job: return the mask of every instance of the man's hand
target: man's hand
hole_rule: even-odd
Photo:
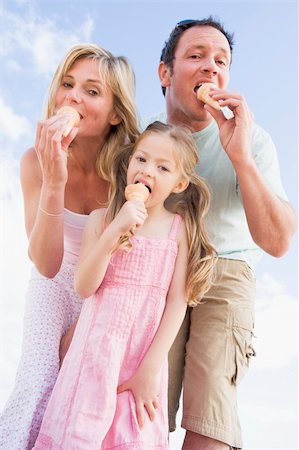
[[[239,94],[221,90],[210,91],[211,98],[218,101],[221,107],[227,107],[233,112],[234,117],[227,119],[222,111],[218,111],[207,104],[204,107],[214,118],[219,128],[219,135],[223,147],[234,166],[248,162],[252,160],[251,148],[252,142],[252,137],[253,115],[248,106],[245,99]]]

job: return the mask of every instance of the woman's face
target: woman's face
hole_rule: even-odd
[[[62,79],[56,95],[56,100],[55,109],[65,105],[71,106],[78,111],[81,117],[78,136],[83,137],[98,137],[102,135],[106,136],[109,132],[111,126],[120,122],[114,110],[113,99],[113,94],[110,88],[103,85],[99,71],[99,62],[96,60],[85,58],[76,61]]]

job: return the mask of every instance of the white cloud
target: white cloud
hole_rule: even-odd
[[[284,366],[297,356],[297,339],[298,341],[297,326],[298,312],[296,299],[289,296],[284,285],[266,272],[257,280],[257,291],[256,310],[255,333],[258,339],[254,339],[254,346],[257,352],[257,357],[253,359],[252,363],[253,367],[261,369],[278,369]]]
[[[92,18],[88,15],[86,19],[82,24],[80,28],[80,32],[85,38],[88,42],[90,40],[95,27],[94,26],[94,22]]]
[[[31,124],[28,119],[15,113],[11,106],[7,105],[0,95],[0,135],[9,139],[12,141],[16,141],[25,136],[30,136],[32,133],[32,128]]]
[[[87,16],[78,27],[77,25],[73,31],[68,27],[60,27],[58,22],[48,18],[40,17],[32,7],[25,14],[21,15],[6,11],[2,8],[0,11],[0,24],[1,28],[0,45],[0,55],[5,56],[14,61],[15,67],[19,65],[16,52],[19,50],[28,57],[28,62],[24,63],[23,70],[31,70],[38,75],[42,74],[47,75],[52,74],[64,52],[71,46],[83,41],[85,42],[90,40],[94,27],[94,23],[91,17]]]
[[[22,68],[18,61],[17,61],[13,59],[8,59],[5,64],[6,64],[7,69],[10,71],[20,73],[22,69]]]
[[[257,308],[260,309],[264,306],[270,301],[272,297],[282,294],[285,289],[285,287],[281,282],[277,280],[267,273],[264,273],[258,277],[257,282],[257,293],[258,299]]]
[[[258,400],[253,394],[256,386],[252,383],[247,386],[249,391],[246,396],[242,397],[239,403],[239,413],[243,432],[244,450],[293,450],[297,449],[297,431],[296,408],[295,401],[291,406],[286,402],[266,402],[262,395]],[[280,387],[269,382],[268,387],[274,390]],[[277,432],[282,429],[285,432]]]
[[[25,294],[29,276],[29,271],[31,264],[27,255],[27,241],[24,224],[23,207],[19,176],[19,160],[11,154],[1,154],[0,165],[0,246],[1,250],[0,259],[0,363],[2,369],[0,373],[0,410],[12,387],[21,349],[22,327],[22,322],[25,300]]]

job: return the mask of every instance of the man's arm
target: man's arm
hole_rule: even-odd
[[[222,111],[218,111],[208,105],[204,106],[215,119],[218,125],[220,138],[222,145],[233,165],[237,176],[248,225],[251,235],[256,244],[272,256],[280,257],[288,250],[292,237],[296,230],[297,226],[295,214],[289,203],[279,198],[268,186],[254,160],[252,152],[252,136],[253,116],[244,98],[238,94],[220,90],[211,92],[212,99],[220,101],[221,106],[226,106],[233,112],[234,117],[227,119]]]
[[[235,166],[248,225],[252,237],[258,246],[271,255],[277,257],[283,256],[290,246],[291,239],[296,230],[296,220],[294,212],[290,204],[276,196],[266,184],[254,161],[249,163],[235,165]]]

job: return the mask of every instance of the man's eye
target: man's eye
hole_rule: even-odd
[[[198,54],[194,54],[189,57],[192,59],[201,59],[202,57],[202,55]]]
[[[218,60],[217,63],[221,65],[226,66],[226,62],[222,60]]]

